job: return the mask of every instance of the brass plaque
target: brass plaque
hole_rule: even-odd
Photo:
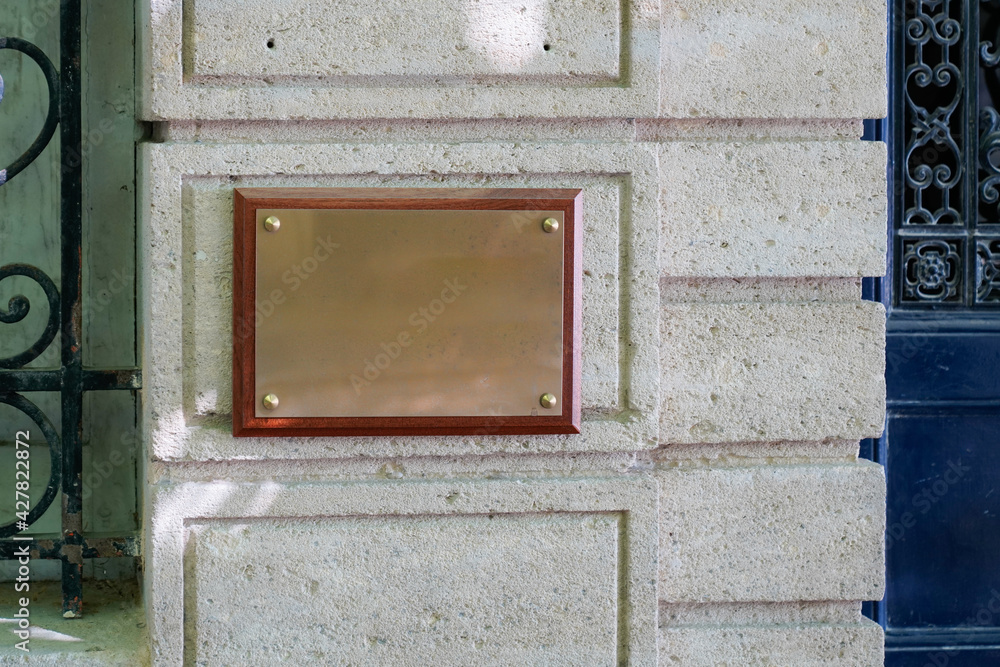
[[[257,311],[261,316],[256,327],[256,393],[260,398],[273,393],[281,400],[273,411],[257,401],[257,417],[433,416],[531,415],[540,412],[539,397],[548,392],[562,393],[562,241],[560,232],[545,233],[540,222],[551,217],[563,223],[562,211],[535,211],[527,222],[523,213],[506,211],[276,210],[258,209],[258,223],[277,216],[280,230],[257,235]]]
[[[247,291],[235,316],[234,402],[241,402],[243,426],[256,431],[270,429],[320,434],[399,433],[577,433],[579,424],[578,303],[577,299],[579,191],[387,190],[255,190],[237,190],[237,237],[243,235],[241,264],[254,264],[253,284],[242,274],[237,279]],[[247,307],[252,293],[252,335]],[[252,354],[252,379],[245,368]],[[234,433],[240,433],[234,413]]]

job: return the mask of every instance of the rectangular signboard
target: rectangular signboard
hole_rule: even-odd
[[[337,189],[250,189],[235,190],[234,317],[234,435],[285,435],[556,434],[579,432],[581,191],[577,190]]]

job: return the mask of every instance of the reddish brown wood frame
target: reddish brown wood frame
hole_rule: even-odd
[[[244,188],[234,190],[235,203],[233,297],[233,435],[238,437],[265,436],[307,436],[573,434],[580,432],[581,415],[582,215],[582,191],[575,189],[456,189],[352,188],[344,189],[310,188]],[[255,370],[256,217],[258,209],[323,209],[564,211],[563,365],[562,413],[554,416],[466,417],[362,417],[268,418],[256,417]]]

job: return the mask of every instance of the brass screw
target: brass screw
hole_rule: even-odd
[[[543,230],[548,233],[552,233],[558,230],[560,225],[558,220],[550,217],[545,219],[542,224]]]
[[[276,409],[279,405],[279,399],[275,394],[271,393],[264,397],[262,402],[264,407],[268,410],[272,410]]]
[[[544,393],[540,398],[540,403],[543,408],[550,409],[555,407],[557,403],[557,399],[556,396],[550,393]]]
[[[264,220],[263,226],[266,230],[270,232],[275,232],[279,230],[281,225],[280,219],[274,216],[270,216]]]

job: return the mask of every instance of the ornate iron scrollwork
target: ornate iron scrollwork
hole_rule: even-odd
[[[979,138],[977,159],[979,174],[977,193],[978,201],[978,216],[976,222],[979,226],[1000,223],[1000,125],[1000,116],[995,107],[1000,98],[1000,80],[997,68],[1000,63],[1000,50],[996,41],[1000,34],[1000,3],[996,0],[980,0],[980,41],[977,56],[979,62],[978,119]],[[974,252],[979,253],[978,245]]]
[[[898,165],[894,208],[895,230],[895,305],[906,307],[947,307],[970,308],[1000,306],[997,254],[1000,245],[1000,115],[996,108],[1000,100],[1000,0],[914,0],[896,5],[895,71],[900,73],[893,88],[894,117],[893,148],[894,163]]]
[[[981,171],[978,192],[980,203],[996,205],[1000,200],[1000,192],[997,187],[1000,183],[1000,165],[996,161],[1000,154],[1000,115],[993,107],[986,107],[981,110],[979,118],[980,134],[978,157],[978,166]],[[995,218],[998,212],[996,206],[986,209]]]
[[[976,298],[978,303],[1000,303],[1000,239],[986,241],[982,240],[977,241],[976,290]]]
[[[907,187],[907,202],[902,225],[961,225],[962,212],[960,187],[965,171],[961,155],[960,138],[953,130],[958,111],[962,110],[964,78],[958,65],[949,57],[960,45],[964,34],[960,23],[953,15],[953,3],[945,0],[941,2],[915,2],[913,15],[907,18],[904,31],[908,50],[912,55],[906,66],[903,86],[909,130],[905,153],[905,180]]]
[[[41,499],[34,501],[25,522],[17,521],[5,526],[0,526],[0,537],[8,537],[17,533],[32,525],[45,513],[57,496],[60,489],[63,453],[59,436],[50,420],[36,405],[20,394],[13,392],[0,392],[0,403],[9,405],[28,416],[39,428],[49,448],[50,456],[50,473],[44,494]]]
[[[60,96],[58,72],[49,58],[34,44],[21,39],[9,37],[0,39],[0,49],[16,50],[30,57],[41,69],[46,81],[49,99],[45,122],[37,137],[23,154],[7,167],[0,170],[0,187],[11,179],[38,158],[51,141],[59,122]],[[52,343],[59,328],[59,295],[54,283],[45,273],[35,267],[23,264],[11,264],[0,268],[0,281],[12,276],[19,275],[27,277],[40,285],[46,294],[49,310],[47,326],[35,343],[22,353],[0,360],[0,369],[19,369],[36,358]],[[28,313],[31,307],[28,299],[21,294],[9,300],[7,311],[0,309],[0,323],[10,324],[20,322]],[[4,81],[0,75],[0,104],[3,99],[5,91]]]
[[[41,69],[47,83],[49,99],[46,119],[38,135],[24,153],[4,169],[0,169],[0,186],[6,184],[40,156],[52,139],[59,123],[60,91],[58,72],[47,56],[35,44],[16,38],[0,38],[0,48],[19,51],[34,60]],[[42,498],[34,502],[26,521],[18,521],[0,527],[0,538],[8,537],[24,530],[40,518],[58,495],[61,483],[63,451],[61,440],[51,422],[37,406],[20,394],[12,391],[0,391],[0,401],[27,415],[39,427],[49,447],[51,462],[49,478]],[[36,340],[25,351],[0,360],[0,369],[20,369],[43,353],[52,343],[60,328],[60,296],[55,284],[49,276],[36,267],[25,264],[10,264],[0,267],[0,281],[15,276],[24,276],[38,284],[45,293],[49,312],[45,328]],[[0,308],[0,324],[13,324],[22,321],[29,313],[32,305],[24,295],[16,295],[9,300],[6,309]],[[4,99],[5,85],[0,75],[0,103]]]
[[[904,272],[904,298],[938,302],[953,301],[960,297],[959,291],[962,281],[962,273],[961,240],[936,240],[904,241],[903,258]]]
[[[23,53],[34,60],[42,70],[47,84],[49,97],[47,114],[45,122],[37,137],[24,153],[5,169],[0,169],[0,186],[10,180],[36,159],[49,144],[59,123],[60,95],[59,76],[55,67],[46,55],[34,44],[17,38],[0,38],[0,49],[12,49]],[[0,75],[0,103],[4,95],[4,81]]]
[[[26,546],[32,557],[61,560],[62,574],[63,617],[76,619],[82,612],[84,558],[131,556],[138,554],[135,536],[89,540],[83,535],[83,395],[88,390],[115,390],[136,391],[142,386],[140,369],[96,369],[83,367],[82,308],[81,280],[83,188],[81,84],[81,46],[82,24],[81,0],[62,0],[59,4],[59,71],[37,46],[17,38],[0,38],[0,49],[14,49],[33,59],[43,71],[48,89],[48,109],[43,127],[24,154],[0,172],[0,187],[19,174],[42,153],[58,128],[60,135],[60,247],[61,265],[59,286],[38,268],[22,264],[9,264],[0,268],[0,280],[20,275],[36,282],[43,290],[50,310],[44,331],[27,350],[0,361],[0,402],[25,414],[37,425],[50,448],[51,474],[42,497],[33,501],[28,515],[0,528],[0,559],[17,558]],[[60,538],[51,540],[13,536],[38,520],[61,494]],[[61,428],[58,432],[43,412],[23,395],[32,391],[52,391],[61,394]],[[5,308],[0,305],[0,326],[22,322],[33,305],[21,294],[10,299]],[[61,367],[57,370],[24,368],[52,344],[58,332],[60,336]],[[0,101],[5,91],[0,77]]]
[[[44,290],[47,299],[49,310],[47,325],[36,341],[22,353],[0,360],[0,368],[9,369],[21,368],[32,361],[44,352],[53,341],[59,329],[59,314],[60,310],[59,295],[54,283],[45,273],[35,267],[24,264],[11,264],[0,268],[0,281],[18,275],[30,278]],[[27,316],[31,306],[27,298],[19,294],[9,300],[7,310],[0,309],[0,323],[11,324],[21,321]]]

